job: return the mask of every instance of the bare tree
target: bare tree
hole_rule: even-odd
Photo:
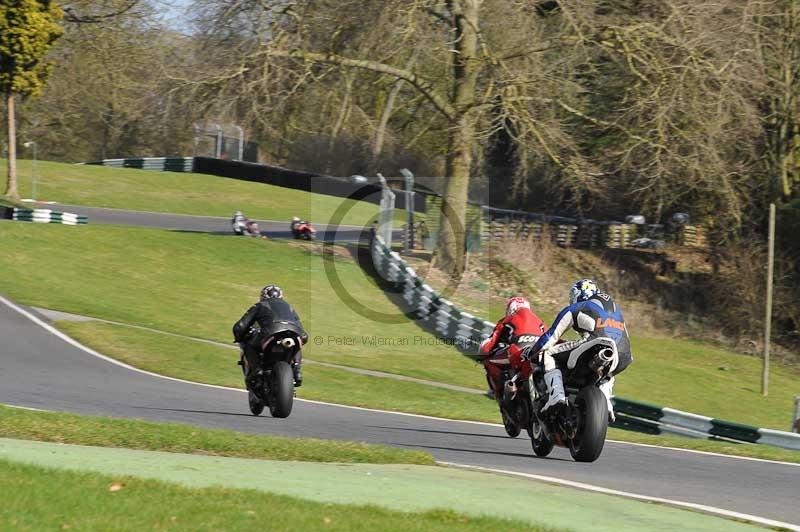
[[[447,181],[443,196],[444,213],[440,227],[436,263],[441,268],[456,275],[464,268],[465,212],[470,179],[477,166],[480,142],[499,128],[507,128],[523,146],[531,142],[530,153],[542,154],[579,196],[587,181],[593,181],[592,168],[581,156],[578,147],[565,133],[562,121],[565,112],[582,112],[568,103],[573,89],[556,88],[556,80],[572,78],[564,60],[558,60],[557,49],[581,44],[579,39],[570,38],[573,26],[560,13],[550,18],[545,29],[535,3],[506,0],[430,0],[374,2],[280,1],[258,3],[232,0],[198,4],[205,32],[213,46],[235,49],[241,59],[221,73],[204,78],[205,94],[219,100],[220,88],[233,87],[261,105],[268,103],[280,108],[304,87],[354,71],[360,80],[388,77],[395,80],[394,99],[402,83],[423,99],[422,115],[437,115],[446,135],[444,169]],[[386,117],[380,118],[376,130],[376,139],[382,138]],[[344,112],[333,121],[337,133]],[[551,64],[543,62],[542,55],[550,53]],[[414,123],[421,130],[426,120],[419,120]],[[343,107],[351,106],[351,97],[345,98]]]
[[[795,195],[800,184],[800,101],[798,97],[800,90],[800,3],[795,0],[778,0],[774,2],[753,3],[752,14],[756,32],[755,42],[762,74],[766,80],[764,95],[764,120],[767,136],[768,149],[765,153],[768,171],[775,179],[775,185],[769,196],[773,198],[777,196],[786,201]]]

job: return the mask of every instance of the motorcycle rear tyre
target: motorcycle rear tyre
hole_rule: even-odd
[[[599,458],[605,443],[608,424],[607,402],[602,392],[596,386],[588,386],[580,390],[575,401],[575,407],[579,410],[578,429],[576,435],[569,443],[570,452],[574,460],[580,462],[592,462]]]
[[[289,416],[293,407],[294,385],[293,374],[290,365],[284,361],[280,361],[275,364],[272,373],[269,408],[272,416],[278,418],[285,418]]]

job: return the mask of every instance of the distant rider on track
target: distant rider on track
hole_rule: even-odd
[[[589,279],[583,279],[573,284],[570,291],[569,305],[558,314],[552,325],[533,347],[532,353],[541,352],[543,365],[545,370],[544,379],[548,389],[549,399],[542,410],[545,411],[555,405],[562,405],[566,403],[561,371],[557,367],[553,354],[568,352],[573,355],[581,351],[581,346],[596,338],[604,337],[612,339],[616,345],[618,360],[616,366],[612,366],[611,376],[599,386],[607,400],[610,421],[615,419],[611,399],[615,376],[623,371],[632,361],[630,340],[622,313],[610,295],[600,291],[595,282]],[[581,339],[556,345],[559,340],[571,327],[581,335]]]
[[[523,297],[515,296],[507,301],[505,317],[498,321],[491,336],[481,343],[480,352],[484,357],[484,365],[488,381],[498,400],[502,397],[504,387],[503,374],[507,375],[511,372],[500,369],[518,369],[521,362],[521,355],[524,347],[537,341],[545,331],[545,323],[531,310],[529,301]]]
[[[308,337],[294,308],[284,300],[282,291],[277,285],[267,285],[260,291],[260,301],[249,308],[239,321],[234,324],[233,329],[234,338],[239,344],[243,354],[245,363],[245,382],[249,390],[255,386],[261,377],[260,355],[263,343],[269,336],[269,332],[273,325],[280,322],[293,324],[300,331],[302,344],[307,343]],[[296,388],[301,386],[303,378],[301,373],[302,353],[298,349],[292,365],[293,374]]]

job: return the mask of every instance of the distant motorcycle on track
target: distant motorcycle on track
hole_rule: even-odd
[[[534,453],[541,458],[549,455],[555,445],[569,448],[572,459],[581,462],[592,462],[598,459],[604,446],[608,424],[608,409],[605,396],[598,386],[616,367],[618,360],[616,345],[611,339],[601,337],[588,342],[577,349],[553,354],[558,367],[562,372],[568,405],[561,409],[554,407],[545,412],[540,411],[548,399],[543,367],[529,358],[538,359],[538,353],[530,353],[530,348],[525,352],[522,370],[508,381],[499,402],[504,426],[508,436],[516,437],[524,427],[529,435]]]
[[[239,236],[249,236],[258,238],[262,237],[261,232],[257,223],[248,219],[239,211],[237,211],[231,220],[233,233]]]
[[[312,224],[295,217],[292,220],[290,228],[294,239],[302,239],[311,241],[316,239],[316,230]]]

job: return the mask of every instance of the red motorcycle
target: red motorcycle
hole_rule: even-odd
[[[295,239],[300,239],[312,241],[316,239],[316,230],[311,223],[300,220],[293,220],[291,226],[292,234]]]

